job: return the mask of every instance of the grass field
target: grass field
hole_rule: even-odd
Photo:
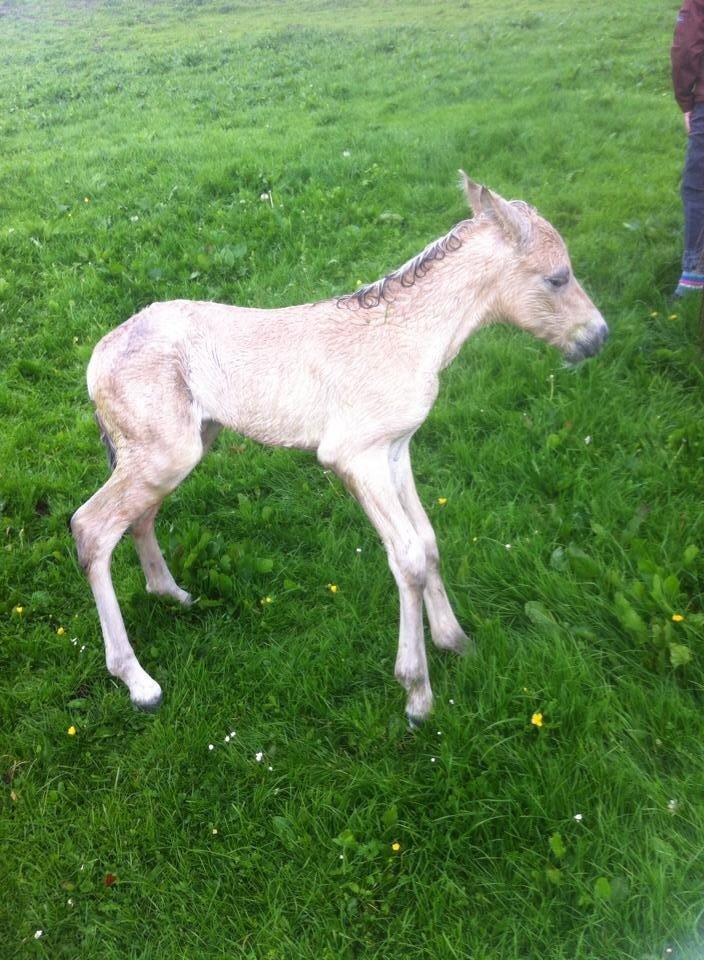
[[[665,301],[678,276],[682,224],[678,188],[685,134],[669,85],[668,51],[677,3],[639,0],[638,13],[610,2],[343,2],[339,0],[7,1],[0,4],[0,666],[0,953],[2,957],[101,960],[407,960],[699,960],[704,954],[704,769],[702,555],[703,370],[697,299],[670,308]],[[459,617],[477,639],[477,654],[462,660],[428,652],[437,708],[429,724],[412,734],[404,727],[402,690],[393,680],[398,604],[383,550],[359,508],[310,455],[266,449],[229,434],[162,510],[158,531],[177,579],[201,600],[186,612],[147,595],[131,543],[117,549],[112,572],[136,652],[166,692],[160,712],[140,715],[105,669],[98,618],[66,525],[71,514],[103,481],[107,472],[83,378],[92,347],[105,332],[153,300],[186,297],[273,307],[336,295],[385,274],[466,215],[455,179],[458,166],[503,194],[533,202],[565,235],[578,274],[613,329],[602,356],[572,371],[552,349],[506,327],[477,334],[445,376],[439,402],[413,444],[418,486],[437,529],[445,576]]]

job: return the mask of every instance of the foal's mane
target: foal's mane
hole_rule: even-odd
[[[353,293],[342,296],[337,299],[337,305],[346,305],[356,303],[359,308],[367,309],[376,307],[383,301],[389,302],[394,299],[390,288],[393,283],[398,283],[405,288],[413,286],[417,280],[425,276],[434,263],[444,259],[448,254],[460,248],[466,238],[466,227],[473,221],[465,220],[455,225],[448,233],[429,244],[418,254],[403,265],[375,282],[363,286]]]

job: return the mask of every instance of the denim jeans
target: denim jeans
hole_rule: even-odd
[[[681,193],[684,210],[684,242],[683,271],[704,273],[704,102],[695,104],[691,116],[691,130],[688,141],[682,181]]]

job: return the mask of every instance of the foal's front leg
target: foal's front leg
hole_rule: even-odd
[[[409,437],[391,449],[391,470],[401,504],[418,534],[425,548],[427,568],[427,576],[423,596],[433,642],[436,647],[458,653],[465,653],[471,642],[459,623],[451,607],[440,572],[440,560],[435,533],[417,493],[411,466]]]
[[[400,503],[390,470],[388,447],[364,451],[336,467],[347,486],[360,503],[386,546],[389,565],[398,585],[400,601],[400,619],[399,642],[394,675],[407,691],[406,713],[412,726],[424,720],[432,708],[432,699],[423,634],[422,600],[426,577],[426,552],[422,542]]]

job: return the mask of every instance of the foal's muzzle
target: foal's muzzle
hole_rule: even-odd
[[[602,317],[599,321],[582,330],[572,345],[566,352],[566,357],[569,362],[576,363],[596,355],[600,351],[608,336],[609,329]]]

